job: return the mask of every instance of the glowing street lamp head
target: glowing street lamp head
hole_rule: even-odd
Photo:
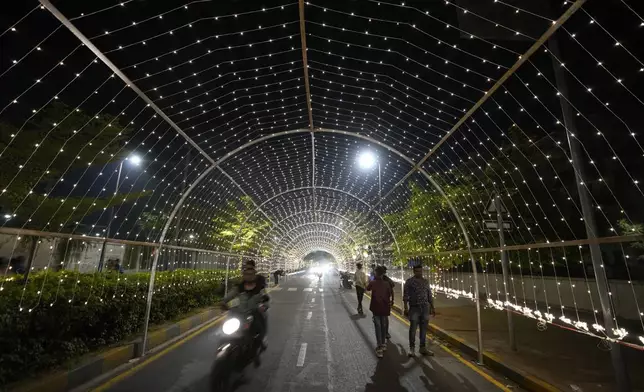
[[[375,166],[377,161],[377,157],[376,156],[373,152],[369,151],[366,151],[361,153],[358,157],[357,162],[358,160],[358,165],[363,169],[369,169]]]
[[[137,166],[141,164],[142,160],[142,159],[140,156],[136,155],[131,155],[128,159],[130,163]]]

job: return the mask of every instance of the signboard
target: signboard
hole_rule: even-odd
[[[492,215],[496,215],[497,219],[493,220],[483,220],[485,230],[498,231],[500,227],[498,219],[502,219],[503,215],[508,212],[501,198],[496,194],[494,194],[491,199],[488,203],[486,209],[488,213]],[[512,222],[503,220],[501,223],[502,229],[506,231],[512,229]],[[499,211],[497,211],[497,206],[499,207]]]
[[[495,198],[498,196],[494,195],[487,205],[487,212],[490,213],[497,213],[496,208]],[[507,213],[507,209],[501,199],[500,203],[501,209],[500,213],[501,212],[503,214]]]
[[[486,230],[494,231],[498,230],[499,226],[497,222],[497,221],[486,220],[485,222],[484,220],[484,225]],[[512,229],[512,223],[509,221],[502,221],[503,229],[507,231]]]

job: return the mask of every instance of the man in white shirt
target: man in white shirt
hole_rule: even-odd
[[[358,302],[358,312],[363,314],[362,302],[364,295],[368,283],[367,274],[363,271],[362,267],[363,267],[361,263],[356,263],[356,270],[354,276],[354,281],[356,286],[356,290]]]

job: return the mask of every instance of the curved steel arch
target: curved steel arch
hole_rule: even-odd
[[[292,228],[281,236],[282,238],[276,245],[282,244],[283,239],[287,237],[289,233],[297,229],[305,226],[318,225],[323,225],[332,227],[342,232],[355,244],[357,243],[353,237],[345,230],[333,224],[322,222],[313,221],[299,225]],[[274,246],[272,250],[271,258],[274,258],[274,254],[278,246]]]
[[[279,227],[281,223],[296,216],[311,212],[316,213],[328,214],[336,216],[351,223],[355,227],[359,227],[355,222],[341,214],[329,211],[321,210],[304,210],[290,215],[277,222],[276,225],[272,226],[270,230],[262,237],[262,241],[259,247],[260,254],[265,240],[272,232],[275,228]]]
[[[324,232],[325,235],[321,235],[314,237],[307,237],[303,238],[298,242],[293,243],[288,252],[282,256],[292,256],[293,254],[297,254],[301,257],[312,252],[322,244],[325,246],[325,251],[327,251],[336,257],[341,255],[343,259],[352,259],[351,255],[347,252],[343,251],[334,250],[335,238],[332,233]]]
[[[346,191],[331,187],[319,186],[307,186],[290,189],[270,197],[255,208],[246,218],[240,227],[236,236],[231,246],[231,252],[239,234],[250,218],[266,204],[286,194],[309,189],[319,189],[337,192],[344,194],[352,198],[369,207],[371,213],[374,213],[382,222],[390,233],[395,244],[398,252],[400,255],[400,249],[395,235],[386,221],[377,211],[371,209],[371,205],[362,199]]]
[[[297,249],[299,244],[298,240],[302,239],[303,236],[315,234],[315,237],[306,237],[302,240],[307,241],[314,241],[315,243],[324,242],[330,248],[335,248],[335,251],[327,251],[335,256],[339,255],[339,254],[343,255],[343,258],[348,258],[351,256],[349,254],[338,249],[333,246],[333,242],[334,243],[343,236],[327,231],[315,231],[311,230],[309,231],[303,232],[294,237],[288,240],[288,245],[284,247],[289,249],[289,251]],[[300,253],[310,253],[312,250],[312,248],[307,246],[309,248],[305,251]],[[288,256],[288,252],[284,252],[281,256]]]
[[[356,133],[323,128],[313,130],[309,129],[301,129],[279,132],[261,137],[248,142],[225,155],[208,168],[190,185],[172,211],[162,231],[159,241],[159,248],[154,258],[152,268],[153,272],[150,277],[150,281],[148,297],[148,305],[151,304],[153,289],[154,272],[158,263],[158,255],[163,245],[170,224],[185,201],[186,198],[203,179],[209,173],[214,169],[219,167],[223,162],[240,151],[266,140],[282,136],[306,133],[321,133],[338,134],[365,140],[384,148],[397,155],[404,160],[412,165],[412,170],[418,170],[442,196],[445,200],[451,211],[454,215],[465,238],[466,244],[473,270],[474,286],[474,298],[476,306],[477,316],[477,333],[479,361],[483,352],[481,327],[478,274],[476,264],[473,256],[471,242],[464,224],[458,212],[451,201],[447,197],[442,188],[421,166],[416,164],[412,159],[394,148],[371,137]],[[376,213],[386,226],[393,238],[400,255],[400,249],[395,236],[388,225],[377,211]],[[228,279],[226,279],[226,292],[227,288]],[[146,323],[146,333],[147,331],[147,321]],[[234,239],[233,244],[237,241]]]

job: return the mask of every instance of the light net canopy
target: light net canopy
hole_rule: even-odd
[[[55,1],[47,8],[34,1],[14,2],[2,17],[0,186],[3,227],[171,244],[262,258],[271,269],[294,265],[311,251],[325,250],[344,263],[366,259],[386,264],[400,262],[410,256],[435,255],[441,268],[464,262],[444,252],[499,247],[495,201],[500,198],[502,225],[507,225],[506,243],[512,245],[546,244],[546,251],[518,260],[539,270],[551,264],[581,274],[589,263],[586,238],[640,235],[643,218],[641,113],[644,70],[642,3],[625,0],[612,0],[608,16],[604,2],[552,2],[481,0],[392,2],[372,0],[336,2],[298,1],[100,1],[84,2]],[[596,224],[587,229],[579,193],[585,193]],[[621,246],[620,272],[631,274],[627,244]],[[360,165],[363,154],[370,154],[369,165]],[[548,244],[575,240],[556,249]]]

